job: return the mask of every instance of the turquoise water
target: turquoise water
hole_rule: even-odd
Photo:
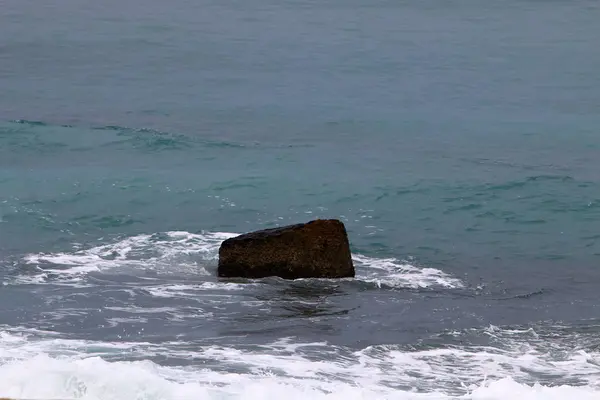
[[[124,2],[40,4],[8,0],[0,17],[0,181],[0,379],[10,397],[112,399],[337,397],[354,398],[526,399],[595,398],[600,387],[597,288],[600,246],[600,53],[598,47],[600,8],[593,0],[570,3],[507,0],[486,5],[476,1],[276,2]],[[236,233],[318,218],[340,218],[347,225],[358,276],[351,281],[220,281],[214,276],[219,242]],[[40,376],[40,385],[31,385],[29,370]]]
[[[57,126],[30,122],[9,122],[2,124],[2,199],[3,248],[24,251],[55,249],[79,237],[93,240],[106,235],[123,235],[176,230],[244,231],[319,217],[339,217],[347,224],[355,247],[363,252],[401,257],[413,256],[427,263],[450,263],[460,271],[495,262],[510,268],[535,261],[585,268],[594,266],[600,251],[596,229],[600,215],[600,190],[597,176],[597,139],[581,134],[564,137],[555,132],[554,140],[542,140],[543,133],[535,134],[509,132],[501,139],[478,140],[462,136],[453,144],[440,137],[411,137],[402,131],[396,135],[384,128],[370,134],[361,125],[347,128],[355,137],[334,125],[324,137],[288,138],[277,137],[270,141],[215,140],[193,135],[114,127],[90,128]]]

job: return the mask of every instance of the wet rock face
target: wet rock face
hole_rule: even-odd
[[[342,222],[338,220],[316,220],[311,222],[252,232],[225,240],[221,245],[219,252],[218,277],[260,278],[274,276],[286,279],[311,278],[333,278],[354,277],[355,273],[352,261],[346,229]]]

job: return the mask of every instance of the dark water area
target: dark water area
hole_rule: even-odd
[[[3,2],[0,24],[0,381],[12,397],[106,399],[269,398],[504,399],[596,398],[600,385],[597,288],[600,277],[600,54],[598,47],[600,8],[596,2],[476,1],[187,2],[64,2],[53,4],[11,0]],[[320,217],[340,218],[347,226],[358,276],[352,280],[219,280],[215,274],[220,241],[236,234]],[[27,377],[33,371],[41,380],[36,386]]]

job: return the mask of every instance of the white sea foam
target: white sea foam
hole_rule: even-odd
[[[210,275],[204,265],[216,262],[219,247],[223,240],[239,235],[235,233],[211,232],[199,234],[175,231],[162,234],[132,236],[119,241],[69,253],[31,254],[25,257],[25,262],[39,267],[39,274],[19,276],[16,283],[45,283],[51,278],[56,283],[81,284],[87,274],[119,268],[132,268],[146,271],[151,270],[161,273],[178,273],[200,275]],[[465,286],[461,281],[436,268],[419,267],[391,258],[376,258],[355,254],[353,258],[357,271],[356,280],[373,284],[379,287],[410,288],[427,288],[431,287],[458,288]],[[250,286],[229,283],[207,282],[194,289],[207,289],[240,290]],[[175,288],[158,289],[152,291],[160,297]],[[192,289],[180,289],[179,294]]]
[[[31,263],[46,263],[67,266],[89,266],[93,265],[104,268],[125,263],[139,264],[141,262],[148,263],[148,261],[164,261],[184,255],[205,255],[204,260],[216,259],[217,255],[216,251],[223,240],[238,235],[233,233],[209,232],[201,234],[194,234],[187,232],[173,231],[162,234],[149,235],[145,234],[134,236],[112,243],[77,251],[71,253],[35,254],[28,255],[25,260]]]
[[[598,355],[575,351],[561,356],[562,362],[539,348],[520,349],[516,341],[512,349],[504,350],[477,347],[453,348],[419,351],[406,351],[394,346],[376,346],[357,351],[320,343],[297,343],[290,339],[264,346],[247,347],[243,349],[210,345],[190,347],[184,343],[111,343],[61,339],[53,335],[48,336],[35,331],[14,331],[0,333],[0,395],[18,398],[114,400],[125,399],[247,399],[251,398],[278,399],[448,399],[497,400],[511,398],[530,400],[596,399],[600,397],[598,368],[594,362]],[[184,357],[194,362],[192,366],[162,366],[150,361],[151,356]],[[535,381],[540,374],[554,377],[557,385],[540,384]],[[137,361],[124,361],[124,356]]]
[[[238,291],[246,289],[250,287],[255,287],[259,284],[241,284],[229,282],[222,283],[218,282],[206,282],[199,284],[171,284],[148,287],[144,289],[153,296],[160,297],[192,297],[197,296],[198,292],[202,291],[213,290]]]
[[[30,254],[24,257],[24,261],[28,264],[38,266],[38,274],[22,276],[18,278],[16,283],[44,283],[51,277],[55,283],[81,283],[82,278],[93,272],[106,271],[117,268],[133,268],[164,273],[190,273],[207,275],[210,273],[203,267],[208,263],[214,262],[218,255],[218,249],[223,240],[238,235],[233,233],[213,232],[194,234],[187,232],[174,231],[161,234],[132,236],[116,242],[71,252]]]
[[[357,279],[366,282],[375,284],[379,287],[383,286],[405,288],[424,288],[433,287],[460,288],[465,285],[458,279],[454,278],[442,271],[434,268],[423,268],[414,266],[406,262],[402,262],[394,258],[373,258],[355,254],[353,258],[357,268]]]

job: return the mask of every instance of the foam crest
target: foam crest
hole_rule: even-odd
[[[64,281],[75,282],[89,273],[102,271],[121,266],[137,267],[167,273],[175,271],[209,274],[197,262],[215,262],[218,256],[218,249],[222,241],[239,234],[222,232],[197,234],[177,231],[151,235],[138,235],[113,243],[76,251],[71,253],[31,254],[25,257],[26,263],[38,266],[40,274],[20,278],[19,283],[42,283],[51,277]],[[460,288],[465,285],[459,280],[437,269],[417,267],[393,258],[373,258],[358,254],[352,256],[357,268],[357,280],[373,284],[379,287],[414,288],[444,287],[449,288]],[[243,287],[234,285],[219,285],[212,282],[205,285],[217,285],[228,290],[233,290]]]
[[[174,297],[198,297],[198,292],[209,291],[238,291],[246,289],[250,287],[255,287],[259,284],[245,283],[244,284],[229,282],[204,282],[200,284],[172,284],[146,287],[145,290],[153,296],[158,297],[163,297],[167,298]]]
[[[449,399],[498,400],[512,397],[526,400],[575,398],[596,399],[600,395],[597,365],[589,361],[596,354],[588,354],[584,357],[577,351],[557,357],[538,348],[522,349],[518,342],[513,342],[514,348],[505,350],[482,347],[446,348],[416,351],[410,351],[393,346],[374,346],[357,351],[321,343],[296,343],[293,339],[281,340],[270,345],[246,346],[242,348],[174,342],[157,344],[145,343],[100,343],[47,337],[39,332],[1,332],[0,341],[0,395],[25,398],[138,399],[172,399],[205,398],[210,399],[275,398],[360,399]],[[184,357],[195,362],[185,367],[174,364],[162,366],[148,360],[151,356],[168,357]]]
[[[237,233],[207,232],[200,234],[178,231],[150,235],[146,234],[134,236],[112,243],[70,252],[45,254],[41,253],[27,255],[23,260],[30,265],[34,265],[39,269],[36,274],[17,277],[16,283],[40,284],[51,280],[56,283],[81,284],[87,274],[105,271],[119,267],[148,270],[167,274],[176,273],[188,273],[209,275],[204,266],[217,261],[219,247],[223,240],[237,236]],[[418,267],[394,258],[373,258],[355,253],[353,258],[357,271],[356,280],[382,287],[401,288],[428,288],[432,287],[453,288],[464,288],[463,282],[435,268]],[[239,290],[249,285],[229,284],[207,282],[194,289],[203,290],[212,289]],[[164,297],[174,290],[185,295],[185,291],[189,292],[190,288],[157,288],[152,290],[155,295]]]
[[[152,270],[163,273],[184,273],[188,272],[208,274],[201,264],[213,262],[217,259],[218,249],[223,240],[236,236],[236,234],[219,232],[210,232],[199,234],[194,234],[187,232],[175,231],[150,235],[145,234],[130,237],[116,242],[67,253],[45,253],[31,254],[24,257],[25,263],[37,266],[38,274],[19,277],[18,283],[43,283],[49,279],[73,283],[79,281],[87,274],[121,267],[140,268],[144,270]]]
[[[461,288],[465,286],[461,280],[454,278],[442,271],[434,268],[420,268],[407,263],[401,262],[394,258],[373,258],[357,254],[352,256],[357,268],[357,279],[366,282],[374,284],[380,287],[415,288],[443,287],[446,288]]]
[[[537,384],[531,385],[520,384],[510,378],[504,378],[497,381],[491,382],[474,389],[470,395],[462,397],[474,400],[501,400],[511,398],[522,400],[563,400],[568,399],[587,400],[598,399],[600,395],[599,391],[590,387],[572,386],[566,385],[549,387]]]

